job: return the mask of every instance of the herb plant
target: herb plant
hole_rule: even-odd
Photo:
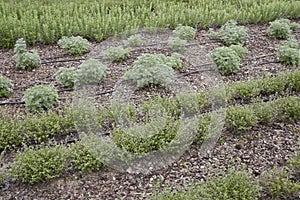
[[[0,98],[4,97],[8,97],[9,95],[9,93],[11,89],[11,80],[4,77],[0,74]]]
[[[76,76],[76,72],[74,67],[70,67],[72,68],[61,68],[55,73],[55,77],[57,81],[63,85],[63,86],[67,88],[71,88],[74,87]]]
[[[286,19],[278,19],[270,23],[270,25],[267,31],[269,36],[273,38],[280,39],[287,39],[290,35],[293,29],[295,29],[299,26],[298,25],[297,23],[291,23],[290,20]]]
[[[86,60],[80,65],[78,70],[77,71],[77,75],[75,81],[75,85],[78,86],[90,85],[99,84],[103,78],[105,74],[107,67],[100,63],[98,60],[94,59],[89,59],[87,60]]]
[[[14,50],[15,55],[13,57],[16,62],[16,66],[22,69],[27,70],[31,70],[37,67],[41,64],[41,61],[39,56],[36,50],[27,51],[26,48],[26,43],[24,39],[22,38],[21,38],[17,40]]]
[[[281,62],[286,64],[289,65],[296,66],[300,64],[300,47],[296,39],[292,38],[290,38],[286,43],[278,47],[278,55]]]
[[[83,38],[80,36],[75,36],[67,37],[63,36],[58,42],[59,45],[67,54],[76,56],[80,56],[88,52],[90,48],[91,45],[88,40]]]
[[[234,73],[239,70],[240,60],[241,60],[239,56],[236,52],[236,51],[232,49],[229,47],[218,47],[211,52],[211,57],[216,65],[221,75],[226,75],[224,76],[230,75]]]
[[[105,51],[103,52],[103,56],[104,60],[112,62],[119,62],[123,61],[129,56],[131,51],[130,48],[125,48],[121,46],[117,46],[119,47],[111,47]]]
[[[247,29],[243,26],[238,26],[236,21],[231,20],[229,21],[221,27],[220,32],[220,33],[221,38],[227,46],[239,44],[241,44],[245,42],[248,36]]]
[[[245,58],[248,53],[248,52],[247,48],[244,47],[240,44],[236,45],[232,45],[228,48],[232,48],[230,49],[234,50],[241,60],[245,59]]]
[[[186,50],[186,47],[187,41],[178,37],[170,37],[168,40],[168,46],[174,51],[178,52],[182,52]]]
[[[39,112],[46,111],[52,108],[58,101],[58,94],[56,90],[53,86],[40,85],[27,89],[25,92],[24,97],[26,109],[30,112]]]
[[[193,39],[196,33],[196,29],[192,27],[188,26],[183,26],[180,24],[181,25],[177,26],[173,32],[175,36],[181,38],[179,39],[188,40]]]
[[[158,56],[154,54],[145,54],[141,56],[133,63],[133,65],[132,69],[126,72],[124,76],[125,80],[131,80],[135,82],[139,88],[141,88],[153,85],[157,85],[164,86],[172,81],[172,79],[174,76],[174,71],[171,67],[164,63],[163,62],[163,61],[159,55]]]
[[[138,47],[143,45],[146,43],[142,40],[142,36],[139,34],[134,34],[136,35],[131,35],[125,42],[124,40],[124,45],[127,47]]]
[[[24,152],[17,155],[12,166],[11,171],[12,176],[14,179],[33,184],[33,183],[42,182],[54,178],[61,176],[65,168],[66,158],[65,153],[66,155],[66,151],[61,147],[56,146],[56,147],[40,149],[39,150],[35,150],[31,148],[28,149]]]

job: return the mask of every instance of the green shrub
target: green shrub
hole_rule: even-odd
[[[257,125],[259,120],[254,111],[251,107],[247,106],[241,107],[243,106],[236,106],[232,107],[229,107],[226,112],[226,121],[225,125],[228,130],[233,130],[231,131],[237,132],[251,129],[254,125]]]
[[[187,41],[183,39],[181,39],[178,37],[170,37],[168,40],[168,46],[174,51],[178,52],[182,52],[186,50],[186,47]]]
[[[148,153],[157,150],[159,150],[172,141],[176,135],[178,127],[178,123],[171,120],[168,120],[168,121],[160,131],[148,137],[140,137],[140,136],[135,134],[135,133],[140,134],[147,133],[149,130],[150,124],[149,126],[145,125],[139,126],[139,125],[135,127],[130,129],[132,132],[125,132],[119,129],[115,129],[112,134],[113,138],[114,141],[117,146],[129,152],[136,153],[134,154]]]
[[[67,54],[76,56],[80,56],[88,52],[91,46],[88,40],[83,38],[80,36],[76,36],[67,37],[63,36],[58,42],[58,44]]]
[[[238,56],[239,56],[240,60],[246,59],[245,58],[248,53],[248,52],[247,48],[243,47],[243,46],[239,44],[237,45],[232,45],[228,48],[230,48],[235,51]]]
[[[275,78],[269,77],[265,77],[265,78],[258,81],[257,82],[260,86],[262,88],[260,93],[262,94],[260,95],[264,95],[266,96],[274,94],[279,94],[284,93],[285,89],[286,89],[286,85],[288,84],[285,79],[286,79],[286,76],[282,75],[279,75]]]
[[[300,151],[298,150],[288,161],[289,166],[294,174],[297,180],[300,180]]]
[[[275,105],[282,109],[279,110],[282,111],[277,114],[279,115],[278,117],[283,120],[287,120],[298,121],[300,118],[300,99],[296,97],[287,97],[289,98],[284,98],[279,100],[277,105]]]
[[[179,38],[184,40],[188,40],[193,39],[196,33],[196,29],[192,27],[188,26],[182,26],[181,24],[179,25],[174,29],[176,30],[173,30],[174,35]]]
[[[210,39],[214,40],[218,39],[219,35],[219,33],[215,31],[213,30],[215,29],[209,28],[209,33]]]
[[[292,91],[299,92],[300,90],[300,70],[296,70],[296,71],[288,73],[287,72],[285,76],[285,80],[286,80],[288,84],[286,84],[286,89]]]
[[[243,26],[237,26],[237,22],[231,20],[226,23],[221,27],[220,32],[221,39],[223,40],[225,44],[229,46],[232,45],[241,44],[245,42],[248,36],[248,34],[246,28]]]
[[[22,38],[21,38],[17,40],[16,43],[14,50],[15,55],[13,57],[16,62],[16,66],[22,69],[27,70],[31,70],[39,66],[40,66],[41,62],[40,58],[36,50],[28,51],[26,49],[26,43],[24,39]]]
[[[226,76],[234,73],[239,70],[240,60],[240,58],[234,50],[228,47],[218,47],[212,51],[210,55],[217,67],[221,75],[225,75]]]
[[[300,184],[294,182],[289,178],[290,174],[289,170],[286,168],[280,171],[279,169],[275,168],[272,169],[264,173],[263,174],[260,179],[260,184],[265,192],[268,196],[272,197],[272,199],[285,199],[292,198],[296,196],[300,190]]]
[[[60,134],[61,136],[69,134],[75,130],[73,116],[73,112],[67,111],[64,115],[49,111],[50,112],[40,114],[30,115],[32,114],[27,115],[22,119],[14,119],[7,117],[2,117],[0,125],[0,150],[7,148],[13,148],[21,146],[23,142],[23,144],[28,144],[39,143],[52,138],[50,137]]]
[[[22,128],[20,123],[17,122],[19,121],[6,117],[2,118],[1,117],[0,130],[0,151],[5,149],[6,148],[10,148],[21,145],[23,141]]]
[[[54,147],[47,147],[39,150],[35,150],[31,148],[27,149],[23,152],[19,153],[15,158],[14,162],[11,169],[11,174],[14,179],[19,180],[23,182],[34,183],[41,182],[58,177],[60,177],[65,169],[66,163],[66,154],[67,152],[65,148],[56,146]]]
[[[0,184],[1,186],[4,182],[5,178],[5,176],[3,172],[4,171],[1,167],[0,170]]]
[[[75,85],[78,86],[91,84],[91,85],[95,84],[99,84],[103,78],[105,74],[107,67],[102,64],[98,61],[94,59],[89,59],[87,60],[86,60],[80,65],[78,70],[77,71],[77,75],[75,81]]]
[[[14,48],[14,53],[17,54],[21,54],[26,52],[27,51],[27,47],[26,42],[23,38],[21,38],[17,40],[15,45]]]
[[[9,96],[9,94],[11,90],[11,80],[4,77],[0,74],[0,98],[4,97],[4,98]]]
[[[291,23],[290,20],[286,19],[278,19],[270,23],[270,25],[267,31],[269,36],[273,38],[280,39],[287,39],[290,35],[292,31],[292,29],[296,29],[298,26],[298,24],[296,23]]]
[[[56,112],[48,111],[50,112],[40,114],[30,115],[27,116],[22,120],[18,123],[21,129],[19,133],[20,135],[21,131],[23,135],[22,135],[24,142],[39,143],[45,141],[46,141],[52,137],[58,135],[63,136],[69,134],[73,131],[75,130],[74,122],[73,117],[73,113],[69,111],[67,111],[64,115],[55,113]]]
[[[74,87],[76,76],[76,72],[74,67],[70,67],[72,68],[61,68],[55,73],[55,77],[57,81],[65,87],[67,88],[71,88]]]
[[[140,34],[134,34],[136,35],[131,35],[125,42],[124,40],[124,45],[127,47],[138,47],[144,45],[145,45],[146,42],[143,41],[142,38]]]
[[[281,62],[286,64],[289,65],[296,66],[300,64],[300,48],[298,43],[296,39],[292,38],[290,38],[286,43],[278,47],[278,55]]]
[[[270,103],[257,103],[256,105],[255,103],[253,107],[256,118],[257,116],[258,122],[258,123],[262,124],[267,125],[274,121],[276,116],[274,115],[276,110],[276,108]]]
[[[254,81],[242,82],[236,82],[232,84],[227,85],[226,88],[226,95],[228,100],[235,100],[233,99],[248,101],[255,97],[259,96],[262,90],[261,85],[258,84],[258,80],[252,80]]]
[[[77,143],[76,143],[71,146],[69,151],[70,153],[69,157],[70,161],[75,169],[81,172],[91,172],[97,170],[99,170],[103,165],[98,159],[93,156],[85,146],[79,142]]]
[[[125,60],[130,55],[131,49],[129,48],[124,48],[121,46],[117,46],[119,47],[111,47],[105,51],[103,52],[103,56],[104,60],[112,62],[120,62]]]
[[[183,65],[182,66],[182,61],[180,57],[180,54],[176,53],[174,53],[170,56],[166,56],[162,54],[154,54],[161,58],[161,62],[166,65],[176,70],[181,69]]]
[[[257,200],[260,195],[261,187],[256,183],[252,183],[249,176],[249,173],[244,171],[238,171],[231,169],[226,176],[223,172],[220,177],[211,177],[204,182],[181,190],[175,193],[171,191],[166,191],[162,193],[157,197],[153,197],[152,199],[159,200],[191,200],[200,199],[223,200]]]
[[[58,94],[55,88],[52,86],[39,85],[33,87],[26,90],[24,96],[25,104],[27,111],[32,112],[37,112],[46,111],[52,108],[58,101]]]
[[[145,54],[137,58],[139,59],[135,61],[131,70],[127,71],[124,76],[125,80],[132,80],[136,83],[139,88],[141,88],[153,85],[155,86],[159,85],[164,86],[172,81],[172,79],[174,76],[174,71],[171,67],[164,63],[163,62],[160,55],[152,54]]]

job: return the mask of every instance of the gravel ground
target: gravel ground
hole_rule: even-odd
[[[86,174],[71,174],[59,179],[50,182],[33,185],[29,185],[11,181],[0,190],[0,199],[134,199],[146,199],[154,193],[166,187],[181,187],[195,181],[204,181],[210,176],[214,176],[214,169],[227,169],[231,166],[246,164],[247,168],[253,170],[253,176],[258,177],[265,171],[275,166],[284,166],[288,158],[298,146],[300,137],[300,122],[292,124],[277,123],[267,127],[258,126],[240,135],[235,135],[230,132],[224,132],[208,157],[203,157],[199,154],[201,147],[195,144],[177,161],[161,170],[146,174],[139,174],[123,173],[110,169],[103,169],[97,172]],[[249,51],[247,58],[242,64],[239,73],[221,79],[225,83],[248,80],[267,75],[274,75],[280,72],[295,70],[278,63],[259,64],[278,60],[277,55],[253,60],[254,57],[276,53],[276,47],[282,42],[277,40],[269,39],[265,34],[268,25],[247,25],[250,37],[245,44]],[[21,101],[25,90],[33,85],[42,84],[50,84],[55,86],[60,90],[64,89],[55,81],[53,74],[61,67],[73,67],[77,68],[81,61],[45,64],[31,72],[26,72],[16,69],[12,58],[13,50],[0,50],[1,66],[0,71],[3,75],[13,80],[13,93],[8,99],[0,99],[0,102],[8,102]],[[128,60],[120,63],[106,63],[108,67],[107,74],[102,83],[98,88],[97,92],[112,90],[117,82],[140,53],[163,53],[170,56],[170,51],[162,45],[151,48],[140,48],[133,51]],[[191,65],[176,74],[180,75],[199,69],[194,63],[201,64],[211,62],[207,55],[214,48],[223,44],[209,40],[208,31],[198,30],[196,40],[200,42],[196,53],[191,46],[189,54],[185,56],[185,61]],[[115,46],[121,43],[115,40],[108,40],[101,43],[93,43],[91,52],[80,58],[93,58],[101,56],[101,51],[109,46]],[[56,45],[40,46],[31,47],[37,50],[42,58],[55,57],[63,55],[63,51]],[[183,78],[196,90],[200,89],[205,84],[209,85],[208,74],[198,73]],[[18,116],[25,112],[24,105],[1,106],[2,112],[6,111],[9,115]],[[172,32],[167,31],[154,36],[144,35],[149,43],[165,41]],[[145,98],[158,93],[162,95],[163,91],[159,90],[146,90],[136,92],[133,99]],[[104,104],[108,101],[111,93],[96,98],[97,102]],[[72,97],[72,91],[59,92],[60,97]],[[58,109],[65,107],[67,103],[62,102]],[[299,30],[296,31],[295,36],[299,40]],[[71,55],[60,59],[72,59]],[[6,155],[10,161],[13,156]]]

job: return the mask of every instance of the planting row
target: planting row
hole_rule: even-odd
[[[2,122],[0,125],[0,149],[10,148],[15,146],[19,146],[23,143],[33,142],[34,143],[38,143],[56,135],[67,134],[75,130],[74,124],[73,113],[67,110],[65,115],[63,115],[52,112],[48,112],[48,114],[28,115],[23,119],[13,119],[5,117],[4,112],[1,118]],[[296,70],[296,71],[278,75],[275,77],[267,77],[245,82],[238,82],[225,86],[225,90],[226,96],[220,96],[220,100],[226,100],[228,104],[243,101],[248,102],[256,98],[264,97],[270,95],[286,95],[300,92],[300,70]],[[180,115],[180,104],[176,99],[164,98],[159,98],[157,99],[151,100],[144,102],[144,107],[147,108],[147,104],[150,104],[160,102],[168,112],[169,115],[174,116],[178,116],[178,112]],[[209,108],[212,101],[208,98],[210,93],[199,93],[196,97],[196,102],[199,102],[198,109],[202,109]],[[39,103],[34,103],[32,108],[43,108],[49,104],[49,93],[42,93],[42,96],[35,95],[35,99],[40,98]],[[100,119],[108,119],[108,124],[112,123],[114,118],[112,114],[112,110],[117,110],[119,109],[112,106],[106,110],[99,111]]]
[[[87,171],[97,170],[107,162],[109,162],[110,157],[106,157],[105,161],[95,157],[90,152],[86,145],[82,145],[81,141],[78,141],[70,145],[57,145],[50,147],[42,147],[40,150],[33,147],[25,148],[25,151],[17,154],[13,163],[11,163],[11,168],[5,171],[13,176],[16,180],[33,183],[43,181],[61,176],[68,171],[77,170],[84,172]],[[267,124],[280,121],[298,121],[300,118],[300,97],[287,97],[264,103],[258,103],[245,106],[233,106],[228,108],[226,112],[226,119],[225,126],[227,130],[239,131],[249,129],[259,124]],[[143,155],[162,148],[170,142],[176,135],[178,130],[178,126],[172,126],[177,123],[173,118],[162,130],[162,132],[156,133],[150,137],[142,138],[126,133],[122,133],[117,129],[111,133],[111,139],[116,143],[118,147],[124,149],[137,155],[141,154]],[[205,137],[210,129],[211,113],[207,113],[199,116],[198,121],[198,132],[193,142],[201,142]],[[299,161],[294,163],[299,170]]]
[[[16,40],[22,37],[31,44],[38,42],[46,44],[52,44],[63,36],[80,35],[88,39],[100,41],[112,35],[137,29],[143,27],[157,27],[155,28],[167,27],[174,28],[178,23],[195,27],[198,23],[204,28],[208,27],[212,24],[222,25],[229,20],[236,20],[243,24],[250,23],[267,22],[282,16],[296,18],[300,15],[299,11],[300,5],[299,1],[277,0],[249,1],[243,1],[237,2],[233,0],[220,3],[218,0],[208,0],[199,2],[198,0],[188,1],[165,1],[155,0],[147,1],[141,0],[127,1],[127,0],[109,3],[105,2],[97,2],[90,0],[82,2],[81,0],[60,2],[62,1],[55,0],[51,4],[38,1],[30,2],[24,0],[20,1],[8,1],[0,3],[0,13],[2,19],[0,25],[2,28],[0,31],[0,48],[11,48]]]
[[[174,53],[171,57],[167,57],[161,54],[146,54],[141,56],[135,61],[132,69],[125,73],[125,79],[132,80],[140,87],[146,87],[152,85],[159,85],[163,86],[169,83],[175,77],[174,69],[180,69],[183,65],[179,53]],[[214,49],[211,53],[211,57],[216,65],[221,75],[229,75],[236,72],[239,68],[240,63],[245,57],[248,51],[241,44],[247,39],[247,33],[245,27],[237,26],[235,21],[231,21],[222,26],[220,33],[221,37],[225,44],[230,45],[229,47],[221,47]],[[65,87],[74,87],[76,80],[79,85],[88,84],[99,84],[105,73],[106,67],[96,60],[91,59],[84,62],[76,72],[74,68],[61,68],[55,75],[57,80]],[[36,51],[30,52],[26,50],[26,44],[23,39],[19,39],[14,47],[15,54],[14,58],[17,66],[23,69],[30,70],[40,65],[40,60]],[[300,64],[300,48],[296,39],[291,38],[278,48],[278,54],[280,61],[286,64],[296,66]],[[89,44],[87,40],[79,37],[72,37],[68,38],[64,37],[58,42],[69,54],[78,55],[87,52],[89,48]],[[285,19],[281,19],[272,22],[269,31],[271,36],[276,36],[280,39],[284,39],[288,37],[291,32],[291,28],[298,26]],[[170,44],[174,50],[183,50],[185,47],[185,42],[182,47],[179,40],[190,39],[194,37],[196,30],[191,27],[180,25],[173,31],[176,37],[170,39],[175,42],[174,45]],[[122,61],[128,57],[131,49],[120,47],[113,47],[104,52],[103,56],[105,61],[118,62]],[[0,97],[8,97],[9,94],[11,81],[0,75]],[[37,91],[47,90],[47,92],[41,92],[45,94],[51,94],[52,102],[48,105],[42,106],[46,109],[50,108],[56,101],[57,96],[53,88],[45,88],[38,86]],[[143,43],[139,35],[133,35],[126,40],[125,44],[134,47]],[[30,109],[30,99],[27,98],[31,92],[29,91],[25,93],[25,100],[30,110],[37,111],[40,109]],[[274,23],[277,26],[272,26]]]
[[[185,188],[178,188],[176,192],[173,188],[167,188],[162,192],[158,194],[156,193],[152,195],[152,200],[179,200],[183,199],[187,200],[202,199],[208,199],[221,200],[225,198],[229,200],[238,200],[242,199],[247,200],[270,199],[297,199],[299,194],[300,186],[298,182],[291,178],[291,176],[295,175],[297,180],[299,177],[300,158],[299,153],[287,162],[290,164],[282,170],[275,167],[266,171],[259,177],[255,180],[252,176],[251,170],[246,170],[243,168],[234,167],[229,169],[226,174],[224,171],[220,172],[217,171],[217,177],[209,177],[204,183],[192,183],[189,187],[185,186]]]

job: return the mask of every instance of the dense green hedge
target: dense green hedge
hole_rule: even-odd
[[[218,0],[207,0],[203,1],[193,0],[189,1],[173,0],[139,0],[101,1],[97,2],[93,0],[70,0],[64,1],[54,0],[50,2],[49,0],[33,1],[22,0],[0,1],[0,14],[1,18],[0,23],[0,48],[11,48],[18,38],[23,37],[29,44],[33,44],[39,41],[46,44],[50,44],[55,42],[63,36],[81,35],[86,38],[99,41],[113,34],[119,33],[141,27],[169,27],[173,28],[180,24],[187,25],[195,27],[198,24],[205,28],[213,24],[221,25],[229,20],[233,19],[243,23],[254,23],[271,21],[279,17],[296,17],[300,16],[300,1],[278,0],[264,0],[242,1],[230,0],[221,2]]]

